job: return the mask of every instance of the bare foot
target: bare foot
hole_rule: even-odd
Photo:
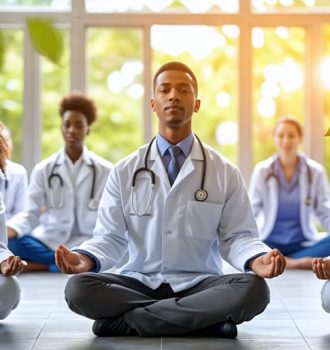
[[[312,268],[312,263],[314,259],[314,258],[309,257],[299,258],[295,258],[285,257],[286,263],[286,269],[307,269],[311,270]]]

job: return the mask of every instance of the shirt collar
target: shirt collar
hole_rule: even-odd
[[[185,156],[186,158],[190,154],[194,139],[193,135],[191,132],[187,137],[182,140],[177,144],[181,149]],[[156,137],[158,149],[161,156],[163,157],[165,153],[170,146],[172,146],[172,144],[170,143],[164,138],[159,134],[157,134],[157,139]]]

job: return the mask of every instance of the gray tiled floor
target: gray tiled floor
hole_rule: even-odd
[[[180,337],[176,338],[95,338],[91,331],[92,321],[76,315],[68,310],[63,297],[63,288],[68,277],[61,274],[35,273],[23,274],[19,277],[21,281],[23,293],[20,305],[8,318],[0,322],[0,350],[101,350],[106,349],[117,350],[147,350],[151,349],[172,350],[215,350],[238,349],[242,350],[251,349],[256,350],[273,349],[305,349],[330,350],[330,315],[323,311],[320,304],[320,290],[323,282],[316,280],[310,271],[287,271],[284,275],[272,280],[267,280],[271,290],[271,302],[264,313],[249,322],[243,324],[238,327],[239,333],[237,340]],[[224,269],[228,272],[234,271],[227,265]]]

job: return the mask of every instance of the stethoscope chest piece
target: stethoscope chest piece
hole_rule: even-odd
[[[200,189],[196,191],[194,195],[196,201],[197,201],[201,202],[206,200],[208,196],[208,194],[206,190]]]

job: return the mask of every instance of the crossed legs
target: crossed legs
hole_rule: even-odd
[[[127,324],[141,336],[159,336],[185,334],[219,323],[231,321],[237,324],[250,320],[265,309],[269,301],[269,290],[265,281],[261,278],[251,274],[235,274],[209,277],[190,289],[175,293],[168,284],[163,284],[155,290],[149,288],[134,278],[111,274],[84,273],[73,276],[68,282],[65,291],[65,296],[70,309],[79,314],[92,319],[105,319],[123,316]]]

